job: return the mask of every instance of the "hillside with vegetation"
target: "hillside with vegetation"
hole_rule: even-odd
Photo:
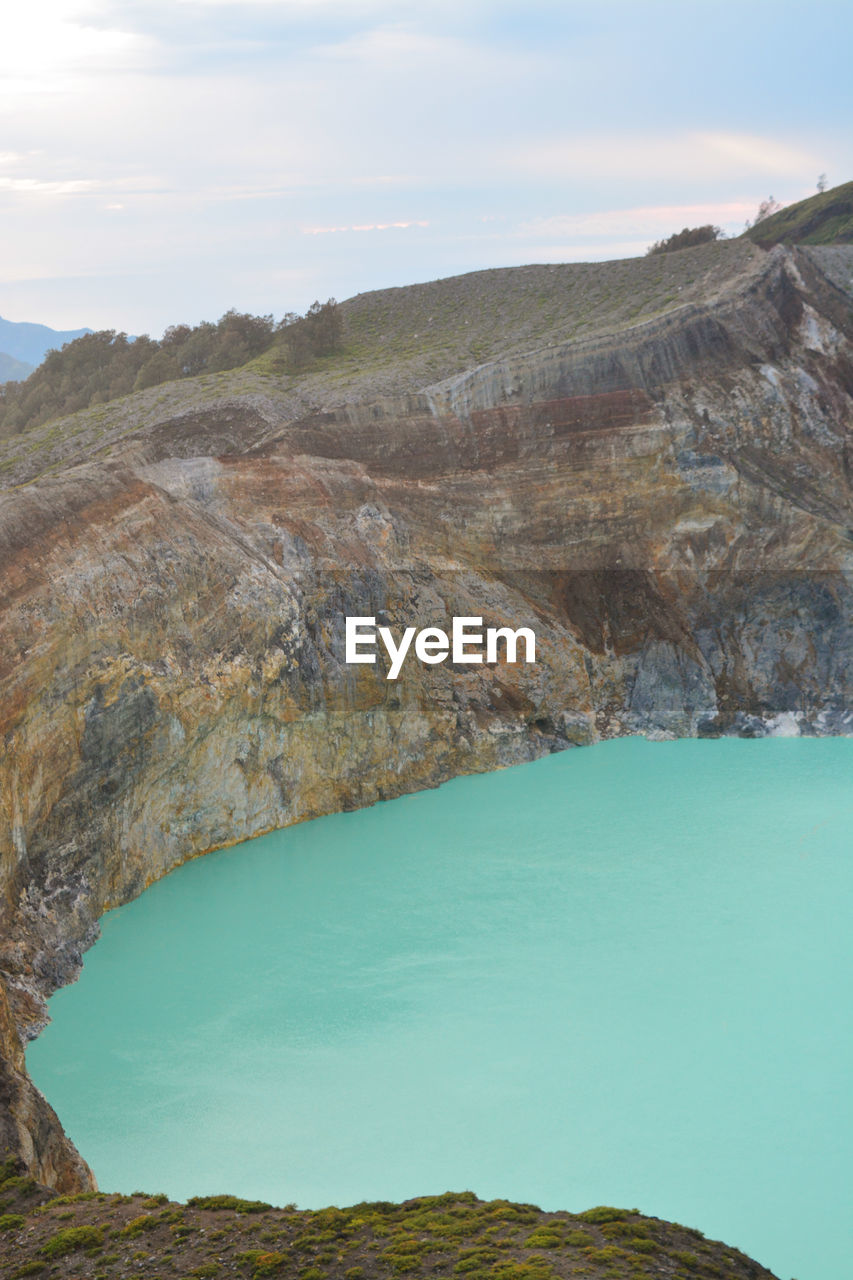
[[[360,294],[342,304],[314,302],[303,317],[290,311],[280,321],[230,310],[216,322],[169,326],[160,340],[108,330],[85,334],[52,351],[30,376],[0,385],[0,440],[156,388],[165,388],[179,412],[189,401],[173,384],[191,382],[202,406],[208,392],[284,389],[307,382],[325,398],[336,386],[368,375],[381,394],[397,393],[409,385],[445,378],[475,364],[534,347],[586,339],[607,332],[617,332],[692,303],[704,302],[748,267],[753,246],[766,250],[777,244],[841,245],[853,242],[853,185],[853,181],[759,218],[738,239],[727,239],[715,225],[687,228],[649,246],[646,257],[599,263],[536,265],[474,272],[433,282]],[[244,370],[235,382],[214,376]],[[147,401],[135,399],[133,405],[144,410]],[[99,435],[105,419],[98,413]]]
[[[544,1212],[535,1206],[500,1200],[484,1202],[468,1191],[412,1199],[400,1204],[370,1201],[347,1208],[332,1207],[316,1211],[279,1208],[229,1195],[195,1196],[186,1204],[169,1202],[165,1195],[85,1193],[54,1198],[8,1166],[0,1171],[0,1262],[10,1280],[31,1276],[69,1280],[91,1275],[97,1280],[151,1280],[165,1276],[244,1280],[394,1280],[398,1277],[447,1277],[462,1280],[567,1280],[573,1276],[643,1280],[775,1280],[771,1273],[732,1247],[705,1239],[699,1230],[641,1215],[637,1210],[600,1206],[577,1214]]]
[[[272,397],[282,411],[308,403],[335,405],[346,386],[348,395],[370,385],[376,395],[400,394],[501,357],[621,331],[690,305],[705,304],[731,281],[759,265],[763,251],[777,244],[842,245],[853,242],[853,181],[757,219],[739,238],[726,239],[715,225],[687,228],[651,245],[645,257],[598,263],[544,264],[486,270],[427,283],[363,293],[340,304],[315,302],[303,317],[289,311],[280,322],[231,310],[217,322],[170,326],[158,341],[145,335],[134,339],[112,330],[89,333],[48,354],[42,365],[23,381],[0,385],[0,439],[27,435],[24,453],[42,453],[45,425],[53,461],[58,446],[79,437],[79,444],[107,444],[118,430],[137,429],[168,405],[178,416],[229,395]],[[17,480],[30,473],[19,449],[0,451],[0,471]]]
[[[22,382],[10,382],[0,388],[0,435],[15,433],[60,417],[176,380],[237,368],[274,347],[273,365],[294,373],[307,365],[312,359],[336,351],[341,336],[336,302],[331,298],[325,305],[316,301],[303,317],[289,312],[277,325],[271,315],[255,316],[230,310],[216,323],[205,322],[193,327],[181,324],[168,327],[160,341],[145,335],[136,338],[111,330],[87,333],[47,353],[43,363]]]
[[[777,244],[794,245],[832,245],[853,243],[853,182],[849,182],[785,207],[758,220],[745,231],[744,235],[765,250]]]
[[[704,305],[739,279],[761,269],[765,254],[748,240],[710,242],[681,252],[600,263],[542,264],[480,271],[431,282],[368,292],[338,304],[316,304],[305,318],[289,317],[275,328],[267,316],[256,330],[259,354],[223,369],[213,358],[203,372],[186,360],[186,370],[142,389],[122,391],[119,379],[135,382],[133,343],[109,331],[56,353],[66,381],[56,384],[51,362],[18,387],[0,388],[0,481],[16,484],[58,465],[102,455],[127,438],[169,429],[180,452],[183,427],[200,414],[238,403],[273,423],[347,401],[406,394],[491,361],[625,331],[689,307]],[[240,341],[217,348],[223,327],[245,331],[256,318],[230,313],[218,325],[200,326],[209,351],[234,356]],[[151,362],[170,356],[171,330],[167,330]],[[104,394],[106,378],[115,378],[109,395]],[[191,334],[184,339],[189,350],[198,339]]]

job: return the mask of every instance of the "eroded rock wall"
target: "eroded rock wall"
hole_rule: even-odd
[[[785,732],[851,733],[851,461],[853,338],[849,297],[813,256],[776,248],[761,267],[705,307],[693,305],[614,337],[515,355],[437,385],[375,402],[325,404],[272,428],[248,406],[244,431],[229,406],[227,453],[219,425],[184,419],[172,448],[168,419],[83,464],[56,470],[4,494],[0,511],[1,965],[9,1005],[0,1004],[2,1143],[22,1154],[41,1181],[67,1189],[85,1183],[87,1172],[25,1073],[19,1038],[43,1026],[45,996],[76,975],[100,915],[187,858],[277,827],[610,736]],[[395,628],[445,626],[455,614],[536,631],[538,663],[424,666],[411,658],[397,681],[386,680],[387,663],[354,667],[344,663],[345,616],[373,616]]]

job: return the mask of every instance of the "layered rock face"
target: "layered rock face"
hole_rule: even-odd
[[[0,515],[0,726],[4,745],[1,804],[0,1146],[21,1154],[39,1180],[66,1190],[86,1185],[89,1173],[25,1073],[20,1040],[44,1025],[44,997],[75,976],[104,909],[129,899],[187,857],[292,823],[615,734],[851,733],[853,381],[852,250],[775,250],[761,252],[708,304],[692,303],[618,333],[519,353],[378,400],[344,385],[319,397],[227,399],[171,419],[167,400],[159,419],[75,463],[54,467],[3,494]],[[345,617],[372,616],[399,635],[404,626],[449,628],[452,616],[481,617],[485,626],[531,627],[537,636],[537,663],[423,664],[411,656],[394,682],[381,646],[375,666],[345,663]]]

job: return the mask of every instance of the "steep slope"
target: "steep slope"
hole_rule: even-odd
[[[741,239],[655,259],[641,258],[597,264],[555,264],[483,271],[420,285],[376,291],[339,304],[344,324],[343,350],[296,377],[284,376],[276,351],[267,353],[242,369],[168,383],[5,438],[0,431],[0,478],[18,484],[60,464],[88,460],[133,437],[173,432],[173,447],[180,451],[239,452],[247,446],[250,431],[264,431],[313,411],[390,395],[410,394],[488,361],[618,331],[693,304],[704,305],[734,281],[763,268],[765,255],[748,241]],[[240,424],[238,434],[228,430],[228,421]]]
[[[85,1169],[24,1072],[19,1039],[43,1025],[45,995],[75,975],[101,915],[186,858],[272,828],[616,734],[851,733],[851,426],[853,419],[852,249],[760,251],[746,242],[681,253],[682,299],[639,295],[633,324],[625,296],[645,276],[614,263],[598,279],[615,297],[596,309],[569,273],[537,266],[358,299],[347,304],[350,352],[296,380],[265,367],[143,394],[8,442],[0,531],[0,723],[4,744],[0,837],[3,901],[0,957],[11,1013],[0,1016],[5,1058],[0,1086],[0,1142],[22,1155],[40,1180],[66,1189],[86,1184]],[[455,614],[536,630],[539,662],[425,666],[413,659],[393,683],[385,667],[344,663],[344,617],[375,616],[393,627],[446,625]],[[475,365],[459,334],[476,315],[491,357]],[[432,329],[420,347],[420,322],[432,315]]]
[[[849,182],[786,207],[748,229],[745,236],[766,250],[777,244],[796,245],[832,245],[853,243],[853,182]]]

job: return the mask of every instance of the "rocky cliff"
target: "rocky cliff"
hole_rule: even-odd
[[[789,249],[736,244],[684,251],[691,281],[667,297],[648,291],[649,273],[675,266],[602,264],[596,278],[619,297],[586,327],[572,322],[578,268],[522,268],[347,303],[349,356],[295,380],[267,368],[141,395],[4,443],[7,487],[0,505],[0,726],[4,747],[0,801],[0,968],[0,1146],[22,1156],[37,1179],[67,1191],[87,1184],[88,1171],[26,1075],[20,1041],[43,1026],[45,996],[75,976],[102,914],[189,857],[297,821],[609,736],[851,732],[853,352],[853,248]],[[455,614],[536,630],[538,662],[472,665],[406,663],[399,681],[386,680],[387,667],[344,663],[344,617],[370,615],[393,628],[447,626]],[[520,289],[548,293],[543,323],[489,334],[485,362],[431,332],[392,359],[383,355],[413,314],[427,325],[457,297],[474,299],[469,317],[483,332]],[[371,316],[383,333],[352,362]]]

